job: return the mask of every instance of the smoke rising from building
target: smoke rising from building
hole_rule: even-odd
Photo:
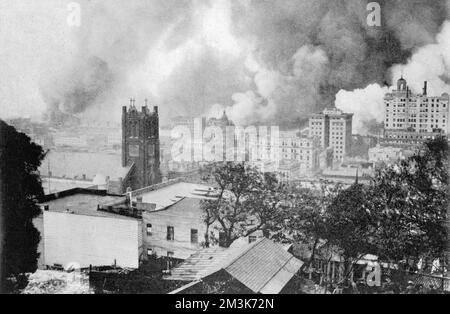
[[[399,64],[404,64],[414,53],[433,45],[447,14],[445,1],[408,0],[394,1],[380,1],[384,27],[374,28],[367,26],[366,2],[351,0],[328,1],[286,0],[183,0],[79,1],[81,8],[81,24],[79,28],[69,27],[66,22],[68,1],[47,0],[38,2],[5,0],[1,6],[0,44],[8,49],[0,51],[2,81],[10,80],[8,87],[0,91],[1,117],[21,112],[37,115],[56,108],[64,112],[102,119],[119,119],[120,108],[130,96],[142,102],[146,98],[160,106],[162,119],[183,115],[195,116],[227,110],[228,115],[242,124],[257,122],[287,124],[306,118],[307,114],[334,105],[336,95],[340,90],[371,89],[371,84],[392,82],[390,67]],[[338,103],[351,98],[338,96]]]
[[[428,84],[428,95],[439,96],[444,93],[450,93],[450,21],[445,21],[441,30],[437,35],[433,42],[417,49],[405,64],[394,65],[390,70],[391,77],[390,81],[394,82],[402,76],[407,80],[409,86],[414,93],[422,93],[425,80]],[[374,120],[378,122],[382,122],[384,118],[384,104],[383,100],[384,96],[389,90],[387,87],[383,87],[377,84],[372,84],[363,89],[357,89],[350,92],[343,90],[337,94],[336,105],[340,109],[353,112],[355,113],[355,132],[362,134],[366,133],[369,126],[368,122]]]

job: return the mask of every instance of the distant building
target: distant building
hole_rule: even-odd
[[[213,132],[212,134],[205,133],[203,138],[204,142],[203,151],[205,155],[210,154],[220,161],[225,161],[230,159],[235,160],[236,156],[236,152],[235,150],[237,146],[236,129],[235,124],[227,117],[225,110],[220,118],[211,118],[206,121],[206,125],[207,129]],[[217,132],[220,132],[220,138],[217,138]],[[220,148],[214,144],[222,144]],[[208,146],[211,146],[211,150],[208,149]]]
[[[77,136],[73,136],[66,134],[54,134],[53,137],[54,145],[58,147],[62,147],[67,146],[65,147],[80,148],[86,148],[88,147],[88,143],[86,138],[81,138]]]
[[[345,156],[347,156],[351,149],[352,141],[352,126],[353,114],[345,113],[336,108],[327,109],[320,113],[310,115],[309,123],[310,133],[310,137],[318,138],[321,144],[322,148],[326,149],[332,146],[333,150],[333,158],[334,162],[343,162]]]
[[[56,150],[49,153],[39,169],[41,176],[53,178],[92,180],[99,175],[104,177],[106,182],[106,189],[111,193],[119,194],[124,192],[129,188],[134,190],[161,182],[160,159],[159,124],[158,108],[154,106],[154,111],[150,112],[145,105],[139,113],[132,100],[130,110],[123,106],[122,127],[122,155],[117,153],[61,151]],[[73,146],[75,142],[65,142]]]
[[[275,175],[279,181],[287,183],[289,182],[298,180],[305,175],[304,169],[301,168],[301,164],[299,162],[291,160],[281,160],[280,162],[262,161],[256,161],[251,163],[252,166],[256,167],[257,170],[263,173],[271,173]]]
[[[300,179],[302,175],[302,170],[301,165],[299,162],[293,161],[283,161],[279,164],[277,172],[276,173],[279,181],[282,182],[289,182]]]
[[[229,126],[235,126],[235,124],[230,120],[226,114],[225,110],[220,118],[211,118],[207,120],[207,126],[211,126],[216,127],[225,128]]]
[[[384,141],[387,145],[392,144],[403,144],[407,145],[412,144],[420,144],[426,140],[432,138],[440,134],[449,134],[450,95],[445,93],[438,97],[434,96],[429,96],[427,90],[427,82],[425,82],[422,94],[414,94],[409,88],[406,81],[403,77],[397,81],[397,89],[385,95],[384,103],[385,105],[385,137]]]
[[[281,160],[288,161],[294,161],[299,164],[301,176],[312,175],[320,168],[320,155],[322,150],[318,141],[316,138],[310,138],[302,136],[296,131],[280,131],[280,142],[281,147],[279,148]]]
[[[142,107],[142,111],[138,112],[133,100],[129,110],[123,106],[122,117],[122,167],[130,167],[132,172],[128,176],[129,180],[125,184],[133,189],[138,189],[161,182],[160,163],[159,119],[158,112],[158,107],[154,106],[154,111],[150,112],[146,105]]]
[[[374,174],[374,167],[373,163],[367,162],[343,162],[339,167],[332,169],[326,169],[321,173],[320,178],[324,179],[328,181],[337,183],[341,183],[345,185],[351,185],[357,181],[360,183],[368,183]]]
[[[385,146],[377,145],[377,146],[369,149],[369,161],[372,162],[377,163],[381,162],[389,164],[406,158],[412,154],[414,150],[409,150],[403,147],[396,146]]]
[[[162,137],[161,142],[163,148],[161,149],[163,166],[166,173],[166,177],[171,178],[183,176],[198,172],[203,158],[203,136],[207,123],[205,118],[193,118],[180,116],[172,119],[171,124],[172,129],[169,132],[168,136]],[[188,157],[185,151],[175,151],[172,149],[176,142],[182,141],[182,135],[185,141],[184,144],[186,148],[190,150],[190,154]],[[175,130],[179,131],[183,130],[183,133],[176,137],[176,133],[172,134]],[[189,134],[184,134],[186,131]]]

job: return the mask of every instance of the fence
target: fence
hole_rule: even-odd
[[[422,285],[426,288],[428,288],[432,286],[437,290],[443,292],[450,293],[450,278],[446,277],[432,275],[426,274],[412,274],[414,275],[410,275],[410,280],[414,282],[415,285]]]

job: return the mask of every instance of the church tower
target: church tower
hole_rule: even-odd
[[[135,106],[135,100],[130,100],[130,108],[123,106],[122,117],[122,167],[130,167],[134,165],[133,169],[128,180],[128,185],[134,190],[156,184],[161,182],[160,165],[159,117],[158,112],[158,107],[155,106],[153,112],[148,109],[146,100],[142,110],[138,111]]]

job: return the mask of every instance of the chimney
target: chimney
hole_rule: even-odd
[[[154,106],[154,111],[157,115],[158,113],[158,106]]]
[[[423,95],[426,96],[427,94],[427,81],[425,81],[424,84]]]
[[[127,112],[127,107],[125,106],[122,107],[123,114],[126,114]]]

